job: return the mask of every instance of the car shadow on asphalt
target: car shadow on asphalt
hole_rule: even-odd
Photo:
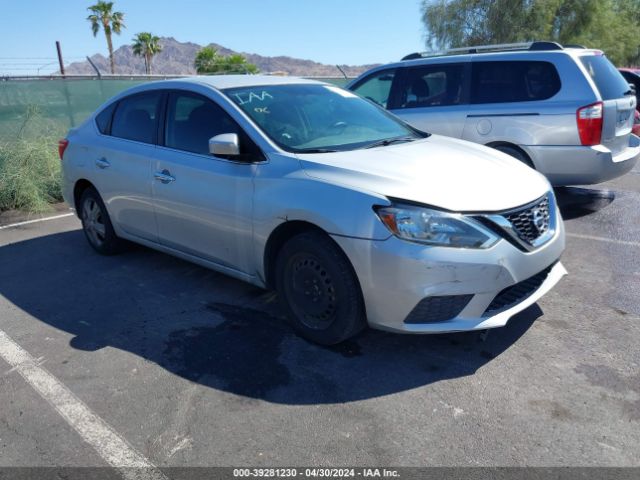
[[[71,334],[70,347],[87,351],[95,351],[108,346],[135,354],[181,377],[208,387],[250,398],[285,404],[312,404],[350,402],[402,392],[441,381],[471,375],[500,355],[520,338],[543,313],[535,304],[513,318],[506,327],[491,331],[484,341],[478,332],[418,336],[402,335],[370,330],[340,345],[327,348],[310,344],[293,333],[284,319],[273,294],[189,263],[138,246],[120,256],[104,257],[93,252],[79,230],[36,238],[0,247],[0,294],[39,321]],[[30,352],[41,357],[46,352]]]
[[[554,190],[556,197],[563,219],[569,220],[586,216],[595,213],[611,204],[615,199],[615,192],[607,189],[598,189],[575,187],[556,187]]]

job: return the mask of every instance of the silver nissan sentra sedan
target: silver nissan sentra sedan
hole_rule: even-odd
[[[63,167],[65,200],[76,209],[90,245],[101,254],[116,254],[127,239],[196,263],[265,288],[275,288],[294,329],[305,338],[321,344],[338,344],[368,326],[397,332],[426,333],[488,329],[505,325],[510,318],[546,294],[566,272],[559,260],[565,245],[563,225],[550,184],[543,176],[509,156],[483,146],[418,131],[372,103],[338,87],[311,80],[264,76],[216,76],[154,82],[135,87],[113,98],[58,144]]]

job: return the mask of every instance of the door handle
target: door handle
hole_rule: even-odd
[[[101,169],[105,169],[109,167],[110,167],[110,162],[107,161],[105,157],[98,159],[95,162],[96,166],[97,166]]]
[[[155,172],[154,177],[157,180],[164,184],[167,184],[176,180],[175,177],[172,176],[168,170],[165,169],[160,172]]]

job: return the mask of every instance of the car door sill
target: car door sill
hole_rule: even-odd
[[[264,288],[264,282],[258,276],[248,274],[227,266],[197,256],[139,237],[122,232],[119,235],[126,239],[153,249],[179,258],[196,264],[209,269],[228,275],[232,277],[255,285]]]

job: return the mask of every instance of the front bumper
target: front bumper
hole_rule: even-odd
[[[630,135],[628,147],[615,155],[607,148],[601,145],[591,147],[579,146],[522,146],[532,160],[537,170],[546,176],[552,184],[557,186],[568,185],[584,185],[600,183],[623,175],[631,170],[636,164],[640,156],[640,139],[634,135]]]
[[[545,244],[532,252],[523,252],[503,239],[489,249],[483,250],[430,247],[404,241],[393,236],[383,241],[375,241],[333,236],[335,240],[349,257],[358,277],[364,298],[369,325],[374,328],[405,333],[434,333],[479,330],[504,326],[512,316],[528,307],[551,289],[567,272],[558,260],[563,252],[565,243],[563,223],[559,221],[555,236]],[[462,310],[453,318],[447,320],[416,323],[414,318],[409,324],[405,322],[418,304],[426,297],[453,296],[472,296]],[[507,288],[529,279],[551,265],[549,273],[541,284],[529,295],[493,313],[486,313],[487,309],[498,294]]]

